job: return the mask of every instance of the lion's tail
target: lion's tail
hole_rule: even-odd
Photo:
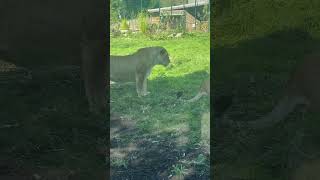
[[[297,105],[302,104],[307,104],[307,102],[305,98],[301,97],[285,96],[286,97],[282,98],[274,108],[273,110],[263,117],[259,119],[254,121],[248,122],[249,127],[256,129],[264,128],[269,127],[278,123],[285,119],[286,116],[294,110]]]
[[[197,95],[192,98],[188,100],[183,100],[184,102],[188,102],[188,103],[197,101],[198,100],[203,96],[207,94],[208,93],[203,92],[199,92]]]

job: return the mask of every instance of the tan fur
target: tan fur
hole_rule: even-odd
[[[292,180],[320,180],[320,171],[319,173],[320,167],[320,163],[319,159],[315,159],[307,161],[306,161],[301,164],[303,165],[301,165],[293,172],[292,176]]]
[[[197,94],[192,98],[188,100],[184,101],[187,102],[194,102],[198,100],[203,96],[205,95],[209,95],[210,97],[210,79],[206,79],[208,80],[203,81],[202,85],[201,85],[199,90]]]
[[[320,55],[308,55],[304,60],[296,69],[293,73],[288,83],[285,95],[278,103],[272,111],[265,116],[255,121],[249,122],[249,126],[256,128],[262,128],[266,127],[271,126],[285,119],[286,116],[294,110],[296,106],[300,104],[304,104],[308,106],[310,110],[315,111],[320,111],[320,80],[319,82],[320,74]]]
[[[156,65],[160,65],[167,66],[170,62],[169,56],[167,50],[162,47],[149,47],[140,49],[136,52],[130,55],[122,56],[110,56],[110,80],[116,82],[136,82],[136,89],[139,96],[144,96],[148,94],[147,89],[147,79],[151,72],[152,68]]]

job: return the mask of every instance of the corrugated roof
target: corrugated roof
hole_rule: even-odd
[[[189,4],[181,5],[172,6],[172,10],[178,10],[180,9],[194,7],[195,5],[195,3],[187,3]],[[209,0],[199,0],[196,4],[196,6],[200,6],[209,4]],[[152,9],[148,9],[147,11],[151,13],[159,12],[159,8],[156,8]],[[170,7],[166,7],[160,8],[160,11],[170,11],[171,9],[171,5]]]

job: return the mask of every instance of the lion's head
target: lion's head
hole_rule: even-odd
[[[166,49],[162,47],[158,47],[158,51],[157,51],[158,53],[156,57],[157,63],[158,64],[160,64],[164,66],[168,66],[170,62],[169,54],[168,53]]]

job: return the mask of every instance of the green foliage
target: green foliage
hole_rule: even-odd
[[[186,167],[182,164],[176,164],[178,165],[173,165],[172,168],[172,174],[177,175],[177,176],[182,178],[185,174],[186,176],[187,171]]]
[[[120,30],[129,30],[129,26],[127,21],[125,18],[121,20]]]
[[[229,0],[225,2],[219,0],[212,5],[215,18],[211,25],[215,33],[214,34],[216,42],[227,38],[232,42],[241,40],[242,39],[251,39],[255,37],[259,37],[265,34],[269,34],[276,31],[288,29],[299,29],[304,30],[312,34],[313,36],[320,37],[320,1],[309,0],[305,1],[293,0],[265,0],[267,1],[253,0],[249,1],[245,0]]]
[[[121,167],[121,166],[125,168],[127,168],[128,164],[128,161],[126,159],[120,158],[112,157],[110,160],[111,165],[117,167]]]
[[[204,5],[203,9],[202,12],[203,10],[203,15],[202,19],[204,20],[208,20],[210,14],[209,9],[210,11],[209,6],[210,5]]]
[[[143,34],[147,33],[148,27],[148,16],[146,12],[143,11],[139,13],[137,17],[138,21],[138,25],[140,30]]]
[[[117,23],[119,20],[119,15],[121,16],[125,16],[124,12],[125,12],[126,7],[124,3],[120,0],[111,0],[110,9],[110,20],[111,24]]]

